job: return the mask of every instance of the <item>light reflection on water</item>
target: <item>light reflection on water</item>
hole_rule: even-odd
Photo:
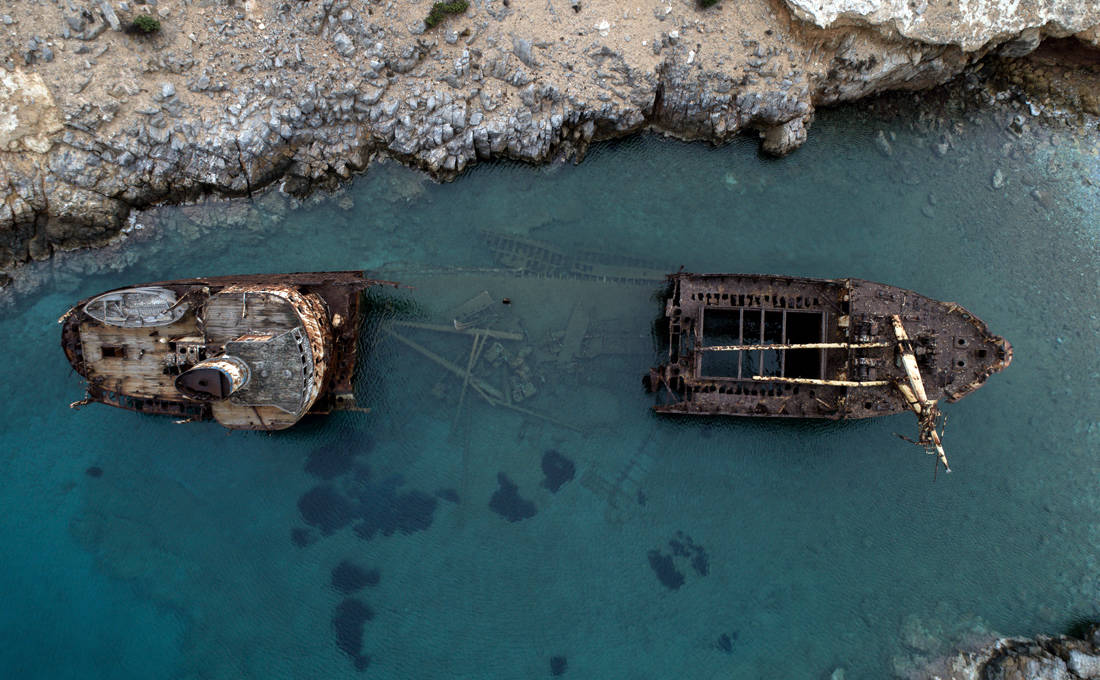
[[[989,630],[1013,635],[1056,630],[1097,613],[1096,506],[1098,281],[1097,194],[1083,179],[1100,181],[1093,143],[1059,132],[1061,143],[1006,157],[1001,145],[1019,143],[994,127],[971,126],[942,159],[900,119],[876,121],[847,112],[823,114],[805,148],[783,161],[761,160],[748,140],[717,149],[644,137],[597,146],[579,166],[488,165],[442,186],[390,163],[376,167],[337,194],[295,205],[275,193],[247,201],[164,209],[138,220],[158,223],[127,243],[128,263],[112,272],[107,252],[78,254],[40,268],[45,282],[0,323],[19,359],[0,366],[3,382],[28,396],[4,403],[0,539],[12,564],[2,628],[21,640],[0,649],[3,665],[20,669],[22,677],[309,676],[355,673],[334,638],[333,615],[343,596],[329,587],[331,569],[344,558],[380,570],[381,582],[358,595],[375,613],[363,626],[370,674],[381,677],[509,677],[549,675],[549,658],[561,654],[576,677],[825,677],[839,665],[855,678],[903,671],[941,644]],[[660,310],[656,284],[606,284],[485,272],[500,267],[478,234],[482,228],[653,262],[654,268],[867,277],[961,303],[1014,343],[1017,360],[976,394],[951,406],[947,443],[956,473],[932,483],[932,460],[891,436],[914,429],[909,416],[843,424],[714,419],[662,420],[649,413],[639,378],[657,357],[649,326]],[[200,274],[366,268],[412,287],[376,297],[359,400],[373,410],[316,420],[283,434],[225,433],[215,425],[186,426],[96,406],[72,414],[65,406],[81,393],[57,349],[55,319],[72,300],[118,285]],[[535,389],[527,414],[489,404],[436,364],[381,331],[382,319],[446,320],[446,311],[484,290],[513,300],[484,323],[523,328],[527,338],[496,363],[477,363],[479,375],[503,389],[518,375]],[[438,500],[427,530],[360,539],[350,525],[297,548],[290,531],[305,528],[298,499],[321,482],[303,471],[310,452],[332,441],[358,452],[358,467],[329,481],[342,493],[391,498],[451,489],[460,501]],[[705,571],[674,555],[684,581],[676,591],[662,587],[647,555],[673,555],[687,536],[707,554]],[[591,312],[589,339],[616,350],[572,358],[559,356],[564,334],[579,303]],[[504,474],[538,510],[534,517],[511,523],[488,509]],[[409,329],[407,336],[457,364],[468,360],[471,338]],[[555,494],[544,488],[540,458],[550,448],[573,460],[577,474]],[[897,134],[889,158],[874,147],[878,128]],[[1009,178],[1005,190],[990,187],[995,167]],[[522,371],[510,365],[527,348]],[[63,659],[42,650],[73,649]]]

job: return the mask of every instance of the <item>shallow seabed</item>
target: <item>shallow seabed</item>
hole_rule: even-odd
[[[749,140],[716,149],[645,136],[595,147],[580,166],[486,165],[442,186],[391,163],[375,167],[340,193],[297,203],[280,196],[168,209],[142,216],[124,248],[68,256],[34,270],[41,286],[24,294],[0,322],[8,353],[0,377],[10,394],[0,409],[1,674],[11,678],[265,678],[358,677],[401,678],[534,678],[560,671],[574,678],[823,678],[842,666],[850,679],[900,675],[947,645],[986,635],[1055,632],[1100,613],[1098,333],[1100,329],[1100,169],[1095,142],[1064,131],[1023,141],[990,121],[917,134],[909,117],[873,117],[849,110],[821,115],[805,148],[783,161],[762,160]],[[850,424],[656,418],[639,380],[659,355],[649,326],[660,310],[655,284],[604,284],[501,274],[479,230],[506,231],[558,245],[642,258],[663,270],[762,272],[879,280],[967,306],[1015,346],[1015,363],[966,400],[950,406],[946,441],[955,473],[934,478],[932,460],[891,433],[914,434],[914,418],[904,415]],[[414,287],[373,294],[359,397],[371,411],[310,420],[283,434],[228,433],[213,423],[183,425],[97,405],[69,411],[83,391],[59,351],[56,319],[74,300],[112,287],[186,275],[366,268]],[[448,309],[483,290],[513,300],[491,323],[523,325],[529,340],[502,344],[513,360],[526,347],[534,416],[489,405],[455,378],[382,330],[389,319],[445,319]],[[590,311],[589,343],[604,341],[614,352],[570,359],[553,354],[577,306]],[[468,359],[471,339],[409,329],[406,336],[461,365]],[[553,493],[541,466],[550,449],[574,463],[575,474]],[[496,384],[511,369],[484,362],[476,372]],[[332,572],[344,560],[362,568],[336,584]],[[880,129],[893,146],[889,156],[873,140]],[[991,187],[998,168],[1007,184]]]

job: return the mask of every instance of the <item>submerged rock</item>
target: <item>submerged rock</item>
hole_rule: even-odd
[[[438,503],[436,498],[418,490],[399,492],[397,488],[403,484],[401,477],[391,477],[378,484],[369,483],[359,488],[357,514],[360,520],[355,527],[355,532],[361,539],[370,540],[378,533],[388,537],[396,532],[408,534],[429,528],[432,524]]]
[[[317,539],[313,532],[306,528],[296,527],[291,530],[291,539],[294,544],[295,545],[300,548],[306,547],[315,543]]]
[[[323,445],[311,453],[304,466],[304,470],[315,477],[327,481],[351,471],[352,463],[352,453],[345,448],[334,445]]]
[[[456,490],[448,488],[444,488],[436,491],[436,497],[452,503],[460,503],[460,498],[458,493]]]
[[[768,128],[763,134],[762,150],[772,156],[784,156],[802,146],[806,141],[808,134],[805,122],[802,118],[794,118],[786,123]]]
[[[380,572],[376,569],[365,569],[344,559],[333,570],[331,576],[331,584],[334,589],[345,594],[350,594],[368,586],[377,585],[380,581]]]
[[[684,574],[677,569],[673,560],[672,556],[663,554],[658,550],[650,550],[647,554],[650,565],[662,585],[671,590],[678,590],[685,582]]]
[[[320,479],[328,481],[348,473],[352,468],[356,456],[371,445],[368,436],[359,437],[343,436],[334,441],[323,444],[312,451],[306,461],[304,468],[306,472]]]
[[[567,658],[564,656],[553,656],[550,660],[550,667],[551,675],[556,677],[564,675],[567,669]]]
[[[736,630],[728,633],[725,632],[721,634],[715,644],[718,649],[728,654],[732,654],[734,647],[734,642],[738,639],[739,634]]]
[[[503,472],[498,474],[498,483],[499,487],[492,496],[489,505],[490,509],[510,522],[515,522],[534,517],[537,511],[534,503],[519,496],[517,485],[513,482]]]
[[[1081,633],[1080,638],[1068,635],[1054,636],[1039,636],[1034,639],[1016,638],[996,638],[958,650],[946,656],[935,659],[909,672],[907,677],[931,680],[936,677],[972,678],[986,680],[1082,680],[1100,677],[1100,626],[1092,625]]]
[[[694,543],[690,536],[686,535],[682,531],[678,531],[672,540],[670,539],[669,544],[670,548],[675,556],[688,558],[692,567],[699,576],[706,576],[709,572],[709,558],[704,548]]]
[[[704,548],[694,542],[692,538],[682,531],[677,531],[673,538],[668,541],[668,546],[672,554],[667,555],[658,549],[648,551],[648,558],[651,566],[661,583],[667,587],[674,590],[683,585],[686,581],[684,573],[677,567],[677,559],[688,564],[700,578],[709,574],[709,558]]]
[[[329,535],[351,523],[355,516],[356,507],[352,502],[331,485],[326,484],[315,487],[302,496],[298,502],[298,507],[303,520],[308,524],[317,528],[325,535]]]
[[[878,151],[885,157],[891,157],[893,154],[893,147],[884,130],[879,130],[874,137],[874,143]]]
[[[370,662],[370,656],[362,654],[362,648],[365,623],[373,618],[374,614],[368,605],[356,599],[349,598],[342,601],[337,607],[331,622],[335,633],[337,648],[351,658],[356,669],[361,671],[366,669]]]
[[[543,455],[541,466],[545,477],[542,483],[543,487],[555,494],[566,482],[573,481],[575,474],[575,467],[574,462],[552,448]]]

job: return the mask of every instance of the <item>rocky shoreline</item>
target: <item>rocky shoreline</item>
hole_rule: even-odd
[[[1022,9],[1016,3],[991,2],[975,13],[946,0],[919,3],[786,0],[761,0],[703,8],[694,1],[478,0],[432,29],[424,25],[431,3],[364,2],[348,0],[30,0],[0,12],[0,36],[8,56],[0,63],[0,182],[0,278],[25,261],[46,259],[57,251],[104,244],[121,232],[132,209],[212,195],[246,197],[275,182],[293,196],[347,179],[378,156],[392,157],[447,180],[477,161],[506,157],[530,162],[581,157],[590,143],[645,130],[718,143],[749,130],[760,133],[764,151],[781,156],[803,143],[816,109],[891,90],[917,90],[937,86],[993,57],[1024,62],[1047,37],[1049,68],[1069,70],[1066,88],[1051,90],[1052,77],[1022,65],[1013,86],[1042,93],[1029,106],[1092,126],[1100,107],[1091,89],[1073,87],[1073,73],[1096,75],[1100,41],[1100,7],[1047,0]],[[161,29],[147,35],[127,28],[142,14],[157,19]]]
[[[1089,626],[1079,637],[1067,635],[1053,636],[1038,636],[1034,639],[1018,638],[1001,638],[967,651],[959,651],[932,662],[918,670],[900,675],[911,680],[1092,680],[1100,677],[1100,626]]]

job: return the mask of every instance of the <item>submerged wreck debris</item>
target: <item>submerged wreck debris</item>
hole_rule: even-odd
[[[656,264],[647,260],[616,254],[579,249],[563,249],[547,242],[497,231],[481,230],[479,235],[489,248],[494,258],[502,265],[527,275],[644,284],[658,283],[665,280],[665,274]]]
[[[646,496],[641,485],[654,466],[656,453],[658,449],[655,437],[655,433],[651,431],[644,439],[634,455],[613,474],[602,473],[596,465],[589,465],[580,480],[581,484],[599,497],[603,498],[614,517],[613,521],[622,521],[629,511],[635,510],[646,503]]]
[[[140,412],[173,415],[185,422],[213,418],[229,429],[279,430],[292,426],[307,413],[322,414],[337,410],[357,410],[352,384],[359,332],[360,298],[363,289],[388,282],[367,279],[361,271],[252,275],[177,280],[112,291],[80,302],[62,317],[62,346],[73,368],[87,380],[87,396],[73,407],[95,401]]]
[[[535,421],[583,433],[613,420],[617,402],[603,398],[595,408],[585,408],[590,389],[586,362],[601,356],[628,357],[634,362],[652,351],[652,337],[648,327],[640,322],[653,284],[664,280],[664,273],[644,266],[640,260],[596,253],[578,255],[535,240],[492,232],[482,232],[498,262],[508,268],[390,268],[387,276],[400,278],[417,291],[421,302],[407,318],[388,318],[379,328],[383,339],[400,342],[402,352],[413,351],[434,365],[424,373],[439,373],[424,391],[453,408],[452,440],[468,440],[469,414],[480,403],[521,414],[527,423]],[[555,417],[565,402],[575,415]]]
[[[676,273],[670,276],[661,330],[668,345],[668,362],[650,370],[643,383],[659,399],[654,408],[658,413],[843,419],[870,417],[912,411],[919,419],[919,438],[915,440],[950,471],[941,441],[943,420],[937,404],[941,398],[953,402],[979,388],[989,376],[1009,366],[1013,349],[1004,338],[992,334],[982,321],[957,304],[940,302],[905,289],[857,279],[831,280],[762,275]]]
[[[461,381],[456,402],[456,422],[469,393],[475,395],[493,407],[501,407],[569,429],[581,431],[575,424],[556,419],[549,415],[519,404],[532,398],[538,392],[532,370],[527,360],[533,350],[529,345],[513,352],[505,348],[501,341],[523,341],[527,339],[523,333],[496,329],[475,325],[492,319],[479,318],[486,308],[479,305],[482,298],[498,305],[485,291],[452,312],[453,325],[408,321],[395,321],[383,330],[389,336],[441,367]],[[463,364],[453,361],[402,333],[397,332],[396,328],[403,328],[472,336],[472,342]],[[484,378],[473,373],[482,362],[490,376],[498,379]],[[439,383],[433,391],[436,396],[444,396],[445,388]]]

